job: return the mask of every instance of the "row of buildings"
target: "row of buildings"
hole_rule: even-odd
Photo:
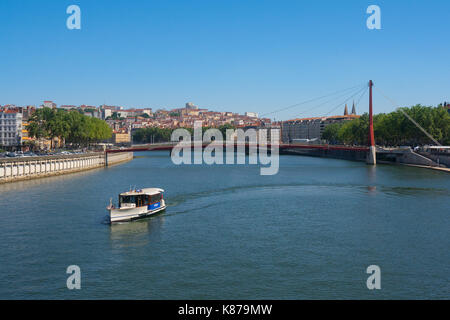
[[[88,116],[96,117],[105,120],[112,129],[113,135],[110,142],[116,144],[127,144],[131,143],[133,131],[142,128],[154,127],[174,129],[181,127],[193,127],[195,121],[201,121],[204,127],[217,127],[228,124],[238,128],[281,128],[281,139],[283,143],[316,141],[321,139],[323,131],[327,125],[338,122],[347,121],[357,118],[355,105],[349,115],[346,105],[343,116],[320,117],[296,119],[275,123],[267,118],[258,118],[258,114],[248,112],[243,115],[230,112],[217,112],[199,108],[192,103],[186,103],[185,107],[168,110],[160,109],[154,112],[150,108],[134,109],[126,109],[122,107],[102,105],[98,107],[85,105],[77,106],[64,105],[58,106],[51,101],[44,101],[42,107],[57,108],[68,110],[76,110]],[[22,107],[7,105],[0,108],[0,146],[5,147],[21,146],[27,141],[31,140],[26,129],[29,117],[36,108],[34,106]]]
[[[28,135],[27,129],[29,116],[34,112],[35,108],[31,106],[27,107],[17,107],[14,105],[7,105],[3,106],[0,106],[0,148],[5,147],[15,147],[23,145],[26,141],[30,141],[32,140]]]
[[[77,106],[69,105],[57,106],[53,101],[45,101],[41,107],[57,108],[67,110],[76,110],[86,115],[105,120],[112,129],[113,136],[110,142],[116,144],[127,144],[131,143],[133,131],[142,128],[156,127],[173,129],[181,127],[193,127],[195,121],[201,121],[204,127],[217,127],[228,124],[238,128],[281,128],[281,143],[320,143],[324,129],[330,124],[353,120],[360,117],[356,112],[354,103],[350,114],[346,104],[343,115],[323,117],[302,118],[279,122],[273,122],[268,118],[259,118],[257,113],[247,112],[243,115],[231,112],[218,112],[200,108],[189,102],[182,108],[177,108],[169,110],[159,109],[154,112],[151,108],[139,108],[129,109],[119,106],[102,105],[98,107],[86,105]],[[21,107],[13,105],[0,106],[0,148],[17,147],[33,140],[28,135],[27,126],[30,115],[37,109],[33,106]],[[450,113],[450,103],[444,102],[441,106]]]
[[[186,128],[193,128],[195,121],[201,121],[204,127],[219,127],[223,125],[229,124],[235,127],[265,127],[270,126],[271,122],[270,118],[259,118],[257,113],[247,112],[243,115],[231,112],[217,112],[199,108],[191,103],[186,103],[185,108],[177,108],[169,110],[160,109],[148,116],[125,114],[119,111],[113,114],[113,116],[105,118],[106,122],[110,125],[114,133],[120,133],[122,138],[127,133],[131,133],[137,129],[154,127],[167,129]]]
[[[169,110],[159,109],[154,112],[151,108],[125,108],[121,106],[115,106],[103,105],[99,106],[83,105],[78,106],[72,105],[58,105],[52,101],[44,101],[40,107],[46,107],[54,109],[75,110],[87,116],[98,118],[106,121],[113,131],[113,136],[110,142],[117,144],[130,144],[133,131],[142,128],[154,127],[174,129],[181,127],[193,127],[195,121],[202,121],[203,126],[214,127],[218,127],[225,124],[230,124],[237,127],[258,127],[270,125],[271,120],[267,118],[258,118],[258,113],[247,112],[243,115],[231,112],[217,112],[199,108],[189,101],[184,108],[177,108]],[[36,110],[35,106],[20,107],[13,105],[0,106],[0,148],[16,148],[22,146],[28,141],[32,141],[26,129],[28,122],[29,116]]]
[[[316,143],[321,140],[323,132],[328,125],[351,120],[361,117],[355,113],[356,111],[354,102],[351,113],[349,114],[347,105],[345,105],[344,114],[335,116],[322,117],[302,118],[285,121],[282,122],[281,129],[281,137],[283,143],[293,143],[297,142],[306,143],[311,142]]]

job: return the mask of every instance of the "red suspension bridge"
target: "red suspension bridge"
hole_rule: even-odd
[[[375,165],[377,161],[377,152],[381,154],[385,154],[396,162],[405,162],[412,161],[415,163],[426,165],[436,165],[435,162],[422,156],[411,153],[405,149],[391,150],[387,150],[380,148],[376,148],[375,141],[373,119],[373,82],[371,79],[368,84],[361,88],[357,86],[358,90],[344,101],[332,109],[328,114],[334,111],[334,110],[362,92],[359,98],[358,103],[369,88],[369,119],[368,142],[368,146],[344,146],[324,144],[313,145],[311,144],[287,143],[279,143],[278,146],[279,153],[307,155],[326,157],[339,158],[351,160],[365,161],[370,165]],[[169,142],[167,143],[159,143],[135,145],[127,148],[113,149],[107,149],[105,153],[133,152],[146,151],[160,151],[164,150],[171,151],[179,142]],[[352,87],[337,92],[309,100],[264,114],[263,116],[287,110],[308,103],[344,92],[356,87]],[[251,143],[244,143],[234,142],[234,147],[245,147],[247,150],[255,145]],[[427,134],[435,143],[440,144],[412,119],[410,119],[416,126]],[[212,144],[210,142],[199,145],[204,148]],[[265,146],[270,150],[272,146],[270,143]],[[320,106],[332,101],[334,100],[323,102]],[[222,144],[225,148],[225,143]],[[387,97],[383,95],[387,100]]]

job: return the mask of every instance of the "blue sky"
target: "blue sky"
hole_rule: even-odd
[[[209,0],[197,1],[164,1],[42,0],[38,1],[0,0],[0,104],[38,105],[49,98],[59,104],[109,104],[133,107],[172,108],[184,106],[189,100],[200,106],[220,111],[255,112],[262,114],[335,91],[364,83],[371,79],[385,93],[403,105],[423,104],[433,105],[450,100],[450,1],[436,1],[397,0],[393,1],[322,1]],[[313,102],[269,116],[277,120],[326,114],[345,97],[316,108]],[[366,26],[366,9],[371,3],[380,6],[382,30],[368,30]],[[66,25],[66,9],[71,3],[81,7],[81,30],[67,30]],[[395,108],[375,91],[375,112],[389,112]],[[358,113],[367,111],[367,94],[358,107]],[[333,113],[342,113],[341,107]]]

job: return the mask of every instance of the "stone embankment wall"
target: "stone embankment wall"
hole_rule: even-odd
[[[312,149],[314,148],[309,149],[305,148],[306,149],[291,149],[287,148],[280,152],[280,154],[299,155],[316,157],[320,157],[340,159],[354,161],[366,161],[367,155],[367,151],[353,150],[328,149]]]
[[[107,166],[128,161],[133,159],[133,153],[129,152],[105,155],[102,151],[101,153],[92,153],[76,155],[63,155],[39,157],[13,158],[4,158],[0,159],[0,183],[39,178],[76,172],[88,170]]]
[[[418,153],[432,160],[436,163],[441,164],[439,165],[444,165],[448,168],[450,168],[450,154],[446,153],[448,154],[441,153],[443,154],[435,153],[424,152],[420,152]]]

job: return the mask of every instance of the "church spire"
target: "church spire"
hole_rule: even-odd
[[[348,115],[348,110],[347,103],[345,106],[344,115]]]
[[[356,110],[354,101],[353,100],[353,105],[351,114],[354,115],[356,115]]]

